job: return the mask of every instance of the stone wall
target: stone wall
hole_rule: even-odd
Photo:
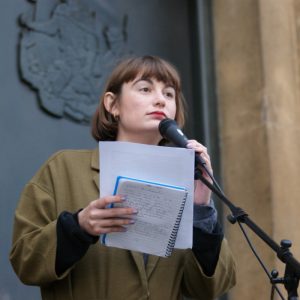
[[[220,141],[224,188],[228,197],[237,205],[245,209],[253,220],[277,242],[284,238],[293,240],[292,254],[300,261],[300,236],[298,232],[300,225],[300,117],[300,75],[299,71],[300,51],[300,5],[298,0],[246,0],[240,1],[224,0],[213,3],[217,83],[219,106]],[[238,283],[231,293],[231,299],[270,299],[270,282],[247,245],[238,226],[227,224],[227,235],[238,264]],[[277,268],[282,276],[283,265],[276,257],[273,251],[246,228],[257,250],[269,269]]]

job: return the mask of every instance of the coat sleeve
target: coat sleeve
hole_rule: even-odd
[[[91,245],[99,241],[99,236],[93,236],[89,234],[80,228],[78,221],[78,215],[79,211],[73,214],[64,210],[59,216],[57,222],[57,246],[55,266],[56,274],[62,274],[71,267],[85,255]]]
[[[225,293],[236,284],[236,271],[235,262],[232,255],[231,251],[228,246],[226,239],[223,239],[220,252],[218,261],[215,270],[214,274],[211,276],[206,276],[192,251],[188,251],[185,262],[183,284],[183,291],[186,296],[194,298],[199,298],[208,300],[214,299],[220,296]]]
[[[213,232],[211,233],[204,232],[203,230],[193,227],[193,245],[192,250],[197,260],[205,274],[209,276],[213,275],[218,261],[221,247],[224,236],[221,226],[217,222]]]
[[[68,271],[62,274],[58,277],[55,271],[56,243],[57,245],[56,230],[57,218],[55,201],[50,191],[33,181],[26,185],[22,194],[17,208],[15,213],[15,217],[13,235],[13,243],[10,255],[10,259],[13,267],[16,273],[23,283],[33,285],[42,285],[64,277]]]

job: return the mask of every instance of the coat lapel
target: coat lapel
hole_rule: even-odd
[[[148,261],[146,267],[145,266],[143,255],[144,254],[134,251],[130,251],[133,258],[138,269],[142,280],[148,280],[157,265],[159,258],[158,256],[150,255],[149,254]]]
[[[149,256],[146,268],[146,274],[148,279],[149,279],[152,273],[157,265],[158,261],[159,261],[159,257],[158,256],[150,255]]]
[[[134,261],[136,265],[140,275],[141,279],[144,285],[145,284],[147,283],[147,278],[146,271],[144,263],[143,254],[135,251],[130,251]]]
[[[94,172],[93,176],[93,180],[98,190],[99,190],[99,152],[98,148],[92,152],[91,163],[91,168]]]
[[[93,179],[94,182],[98,190],[99,190],[99,172],[98,172],[94,174]]]

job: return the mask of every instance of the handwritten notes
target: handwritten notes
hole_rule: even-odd
[[[127,199],[122,203],[115,204],[114,206],[133,207],[138,210],[135,220],[135,224],[127,225],[127,232],[105,234],[102,239],[102,242],[107,245],[141,252],[161,256],[169,256],[173,250],[187,195],[187,191],[184,188],[143,181],[125,177],[118,177],[114,194],[119,194],[126,195]]]

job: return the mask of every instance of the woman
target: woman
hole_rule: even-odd
[[[120,208],[106,208],[108,204],[123,201],[123,195],[110,196],[104,195],[99,198],[99,170],[98,151],[78,150],[76,151],[61,151],[52,156],[25,187],[15,214],[13,242],[10,258],[15,271],[24,283],[41,286],[42,299],[156,299],[182,299],[183,295],[199,299],[212,299],[227,291],[235,282],[235,267],[233,259],[221,229],[216,220],[216,212],[210,201],[210,192],[200,181],[195,183],[194,211],[193,248],[184,250],[175,249],[169,259],[115,248],[105,247],[98,242],[100,234],[124,231],[126,226],[133,223],[134,215],[138,213],[134,207]],[[165,117],[175,119],[181,127],[184,123],[184,103],[179,76],[173,66],[158,57],[146,56],[124,60],[114,69],[108,81],[99,106],[93,119],[92,134],[96,140],[114,140],[156,145],[165,143],[158,131],[159,122]],[[190,140],[188,146],[202,156],[211,172],[211,164],[206,148],[195,140]]]

